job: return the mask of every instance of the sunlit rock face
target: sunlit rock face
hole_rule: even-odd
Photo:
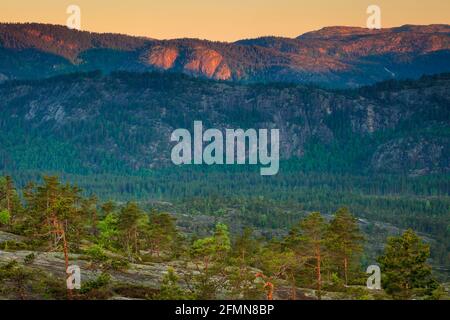
[[[296,38],[287,38],[270,36],[253,39],[246,39],[231,43],[194,39],[159,40],[115,34],[102,34],[70,30],[63,26],[36,24],[0,24],[0,54],[4,57],[0,61],[0,82],[9,79],[31,79],[75,72],[100,70],[106,73],[113,71],[124,71],[143,72],[153,70],[184,73],[192,76],[220,80],[251,82],[317,83],[329,87],[347,88],[373,84],[381,81],[393,79],[419,78],[423,75],[450,72],[450,25],[407,26],[378,30],[349,27],[329,27],[304,34]]]
[[[156,46],[149,51],[151,52],[146,53],[143,58],[145,62],[152,66],[165,70],[169,69],[174,67],[175,62],[179,55],[178,49],[169,47]]]
[[[223,58],[217,51],[206,48],[200,47],[199,48],[195,48],[189,56],[188,61],[184,66],[184,70],[190,72],[203,75],[209,78],[213,78],[217,79],[226,80],[231,77],[231,72],[228,66],[224,63]]]
[[[185,73],[196,76],[201,76],[212,79],[221,80],[227,80],[231,79],[232,71],[225,61],[224,57],[218,52],[209,48],[200,46],[198,47],[181,47],[173,46],[169,43],[153,46],[141,55],[141,61],[147,66],[161,70],[183,71]]]

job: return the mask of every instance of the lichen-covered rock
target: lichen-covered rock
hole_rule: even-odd
[[[0,231],[0,244],[5,242],[10,241],[21,242],[25,240],[25,238],[11,233],[3,232],[5,231]]]

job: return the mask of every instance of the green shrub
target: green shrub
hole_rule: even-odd
[[[110,259],[109,261],[108,259],[107,265],[108,269],[114,270],[116,271],[125,270],[129,267],[129,263],[127,260],[123,259]]]
[[[6,251],[13,251],[24,250],[28,250],[29,248],[27,244],[22,242],[18,242],[14,240],[11,240],[0,243],[0,249]]]
[[[10,221],[11,217],[10,212],[7,210],[4,210],[0,211],[0,225],[8,225]]]
[[[93,261],[94,262],[105,262],[108,258],[101,246],[97,245],[94,245],[86,249],[85,253],[88,255],[89,259]]]
[[[24,259],[24,263],[27,265],[29,265],[33,263],[36,257],[34,253],[31,253],[27,255]]]
[[[100,289],[105,287],[109,284],[111,280],[111,276],[109,274],[105,273],[101,273],[95,280],[91,280],[87,281],[83,284],[82,283],[82,287],[80,291],[81,294],[85,294],[95,289]]]

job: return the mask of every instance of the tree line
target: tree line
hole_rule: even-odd
[[[66,268],[70,265],[71,253],[83,254],[90,262],[101,264],[106,274],[95,284],[106,282],[108,269],[123,270],[131,263],[176,263],[176,267],[168,267],[155,299],[216,299],[225,297],[236,299],[257,299],[263,297],[273,299],[283,289],[288,290],[287,299],[298,299],[299,288],[309,288],[319,300],[325,292],[361,290],[360,298],[368,298],[368,293],[362,289],[367,278],[361,261],[364,249],[365,238],[358,225],[358,221],[347,208],[339,208],[329,220],[318,212],[311,213],[294,225],[286,236],[267,239],[255,236],[253,229],[247,228],[240,234],[232,235],[226,224],[218,223],[208,236],[202,237],[180,231],[172,214],[152,209],[145,211],[135,202],[118,203],[111,201],[101,202],[94,196],[84,196],[81,189],[73,185],[61,183],[57,177],[44,176],[41,184],[31,182],[20,191],[15,188],[12,178],[8,176],[0,179],[0,229],[26,237],[27,248],[36,251],[59,251],[64,255]],[[430,247],[411,230],[407,230],[403,235],[388,239],[383,254],[376,259],[381,268],[385,298],[437,298],[442,295],[443,289],[434,278],[428,261],[430,254]],[[0,279],[5,280],[12,276],[11,267],[0,266]],[[68,290],[67,298],[81,294]],[[15,249],[10,245],[1,249],[8,250]]]

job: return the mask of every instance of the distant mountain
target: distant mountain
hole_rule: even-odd
[[[75,31],[62,26],[34,24],[0,24],[0,81],[10,79],[33,79],[72,72],[100,70],[105,72],[118,71],[135,71],[142,72],[156,70],[176,72],[213,79],[246,82],[278,82],[315,83],[335,87],[355,87],[390,79],[417,78],[425,74],[434,74],[450,71],[450,25],[406,26],[389,29],[375,30],[347,27],[330,27],[307,33],[296,38],[265,37],[238,41],[234,43],[224,43],[193,39],[158,40],[114,34],[103,34]]]
[[[0,86],[0,170],[30,170],[85,173],[120,172],[170,166],[171,132],[178,127],[192,129],[194,120],[202,120],[207,128],[279,128],[281,143],[280,153],[283,159],[297,159],[301,162],[309,161],[309,167],[321,170],[338,170],[355,173],[394,173],[421,175],[450,172],[450,95],[450,74],[422,78],[416,81],[392,81],[361,89],[340,91],[319,89],[311,86],[274,84],[267,85],[253,84],[249,85],[198,79],[178,74],[152,73],[145,74],[127,73],[113,73],[109,75],[90,73],[61,76],[46,80],[7,82]]]

